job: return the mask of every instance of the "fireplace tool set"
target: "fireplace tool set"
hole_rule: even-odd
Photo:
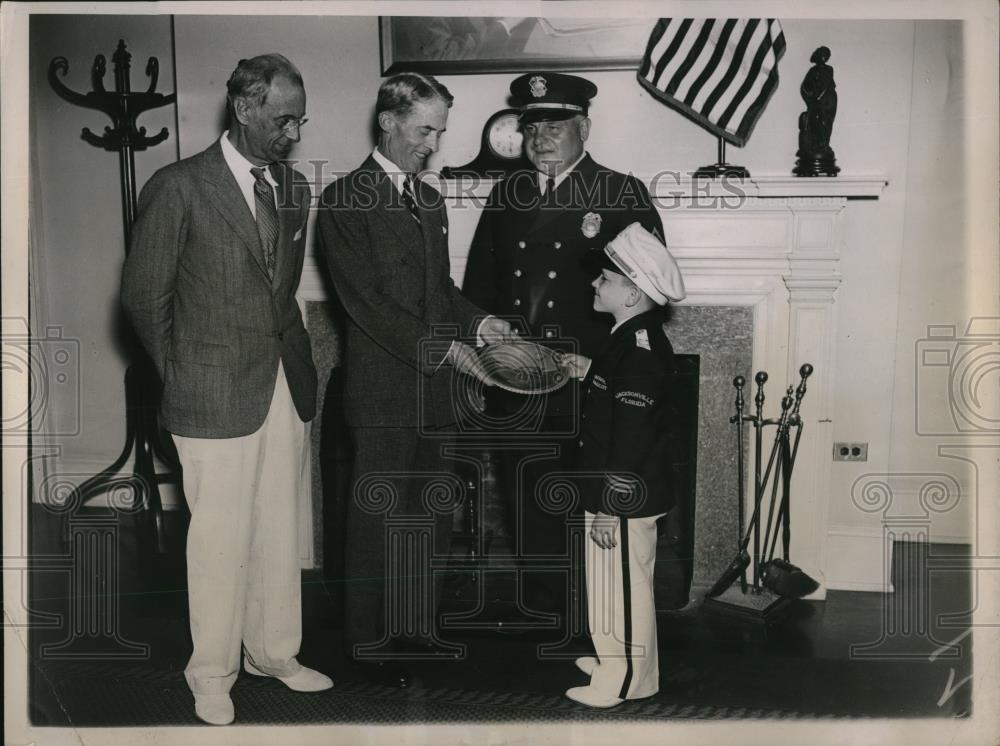
[[[765,399],[764,386],[769,376],[763,370],[756,374],[755,414],[744,414],[745,377],[734,378],[736,414],[729,419],[737,428],[738,501],[738,544],[736,556],[709,591],[707,603],[726,603],[765,613],[782,599],[803,597],[818,589],[818,583],[790,561],[789,552],[791,533],[790,516],[791,479],[803,428],[800,407],[806,391],[806,381],[813,371],[813,365],[803,364],[800,369],[801,380],[795,391],[790,385],[781,402],[781,415],[775,419],[764,419],[763,412]],[[744,499],[744,422],[750,423],[754,431],[754,508],[749,522],[745,522]],[[776,432],[767,462],[763,466],[764,429],[776,425]],[[782,542],[782,557],[775,557],[780,529]],[[762,530],[765,497],[769,491],[767,517]],[[746,581],[748,568],[751,574],[751,582]],[[731,588],[739,579],[739,590]],[[753,544],[752,557],[749,551],[751,540]]]

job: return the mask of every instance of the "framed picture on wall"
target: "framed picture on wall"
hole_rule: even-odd
[[[526,17],[445,17],[382,16],[380,20],[381,72],[385,75],[407,70],[435,74],[465,74],[487,72],[513,72],[542,67],[549,70],[608,70],[637,68],[656,18],[548,18]]]

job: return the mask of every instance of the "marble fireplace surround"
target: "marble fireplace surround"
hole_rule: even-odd
[[[644,179],[660,209],[667,241],[683,272],[688,295],[682,306],[748,307],[752,312],[752,371],[765,370],[770,374],[764,416],[778,415],[783,387],[799,382],[799,366],[807,362],[815,366],[803,407],[804,431],[793,476],[791,559],[822,584],[812,598],[825,598],[824,543],[826,537],[832,450],[831,373],[835,368],[836,317],[844,216],[852,199],[877,199],[888,182],[878,174],[815,178],[766,176],[728,183],[657,178],[649,175]],[[490,185],[445,181],[437,184],[448,200],[452,274],[458,284],[463,277],[469,245]],[[731,504],[731,495],[704,494],[699,489],[695,531],[696,556],[695,585],[710,584],[736,552],[729,539],[707,559],[697,557],[710,532],[706,517],[721,510],[718,505],[701,505],[705,499]],[[328,300],[328,292],[315,257],[307,256],[298,298],[307,316],[310,304]],[[303,566],[314,566],[317,542],[313,516],[319,507],[312,495],[302,495]],[[746,389],[749,412],[753,394],[751,381]],[[745,502],[752,510],[752,495],[748,489]],[[313,448],[318,446],[318,433],[314,433]]]

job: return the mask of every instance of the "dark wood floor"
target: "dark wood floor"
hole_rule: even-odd
[[[967,546],[896,544],[893,594],[830,591],[825,602],[795,602],[779,620],[767,626],[747,623],[708,613],[696,592],[687,608],[658,615],[662,689],[654,699],[625,705],[624,713],[636,718],[869,717],[963,717],[970,713],[971,682],[958,686],[973,670],[968,612],[973,606]],[[32,631],[31,708],[32,721],[40,725],[195,723],[181,672],[190,653],[182,545],[184,527],[171,515],[169,552],[159,556],[138,545],[132,519],[87,512],[92,536],[106,535],[90,548],[87,563],[71,559],[58,516],[38,509],[31,516],[32,553],[36,558],[30,580],[30,608],[35,613]],[[556,639],[530,634],[450,631],[447,639],[466,647],[458,659],[412,664],[414,682],[406,696],[353,681],[341,648],[336,609],[318,571],[303,574],[304,637],[300,660],[333,676],[339,698],[294,700],[243,674],[234,690],[239,717],[247,722],[403,722],[417,720],[578,719],[603,716],[563,700],[564,689],[584,683],[571,658],[587,651],[587,638],[574,639],[554,650]],[[457,578],[450,587],[450,607],[458,610],[476,590],[476,585]],[[509,606],[504,578],[491,578],[488,602],[501,613]],[[136,694],[145,686],[160,693],[155,709]],[[114,572],[99,573],[100,551],[112,554]],[[941,556],[957,557],[950,570],[931,569]],[[258,702],[266,713],[241,706],[239,697]],[[122,708],[122,697],[136,696],[134,707]]]

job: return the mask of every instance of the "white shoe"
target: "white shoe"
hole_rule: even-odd
[[[233,722],[235,716],[233,702],[228,694],[204,694],[194,693],[195,707],[195,712],[198,718],[209,724],[216,725],[227,725]]]
[[[248,659],[244,657],[244,667],[248,674],[263,677],[272,677],[278,679],[290,689],[300,692],[317,692],[331,689],[334,685],[332,680],[324,674],[304,666],[300,666],[299,670],[292,674],[285,676],[269,674],[253,666]]]
[[[593,687],[587,686],[575,687],[566,691],[565,695],[569,698],[575,701],[590,707],[599,708],[611,708],[619,705],[625,700],[615,697],[610,697],[604,694],[597,692]]]
[[[580,657],[575,660],[575,665],[579,670],[588,675],[593,675],[594,671],[599,664],[598,658],[591,656],[583,656],[585,657]]]

